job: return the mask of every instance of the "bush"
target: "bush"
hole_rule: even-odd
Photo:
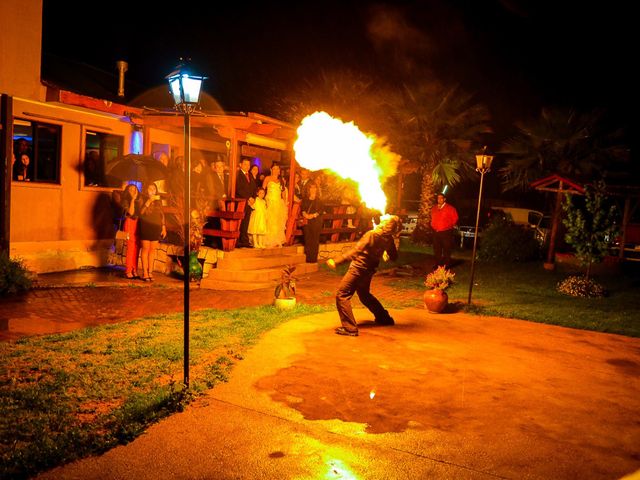
[[[603,297],[607,295],[606,289],[599,284],[583,276],[571,276],[557,284],[557,289],[559,292],[570,296],[587,298],[598,297]]]
[[[539,259],[541,253],[539,244],[535,239],[532,231],[526,228],[515,224],[511,221],[507,219],[496,217],[484,231],[480,243],[478,253],[478,258],[482,260],[489,260],[509,262],[522,262]]]
[[[7,253],[0,253],[0,295],[14,294],[20,291],[25,291],[31,288],[32,284],[31,276],[21,259],[10,259]]]

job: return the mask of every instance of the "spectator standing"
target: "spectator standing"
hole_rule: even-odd
[[[141,243],[141,261],[143,269],[143,275],[142,280],[148,282],[153,281],[153,265],[155,258],[155,252],[157,248],[159,240],[167,235],[165,219],[156,183],[152,183],[147,186],[146,193],[142,203],[139,215],[139,228]]]
[[[309,183],[307,189],[308,195],[301,200],[301,208],[303,220],[303,226],[302,226],[304,242],[304,250],[306,258],[306,263],[317,263],[318,251],[319,251],[320,233],[322,226],[322,220],[321,216],[323,212],[323,208],[319,199],[317,186],[313,183]]]
[[[454,228],[457,224],[458,220],[458,214],[456,208],[447,203],[445,194],[437,194],[437,204],[432,208],[431,215],[431,226],[433,230],[433,244],[435,263],[434,268],[440,266],[449,267],[451,263],[451,254],[454,237]]]
[[[32,155],[30,143],[25,138],[20,138],[15,142],[14,152],[15,160],[13,163],[13,180],[22,181],[30,181],[30,171],[33,169],[31,159]]]
[[[241,159],[240,168],[237,173],[236,180],[236,197],[248,200],[244,212],[244,216],[241,222],[240,229],[240,234],[237,246],[240,248],[249,248],[251,247],[248,235],[248,227],[252,211],[251,205],[254,204],[257,187],[255,181],[252,180],[249,173],[250,165],[250,161],[247,159]]]
[[[280,175],[280,165],[274,164],[271,169],[270,175],[264,179],[263,187],[266,191],[267,215],[266,222],[267,230],[265,238],[265,247],[276,247],[283,246],[285,239],[285,235],[286,223],[288,214],[286,201],[287,197],[287,190],[284,180]]]
[[[251,214],[250,220],[248,228],[248,233],[252,235],[254,248],[265,248],[265,235],[267,231],[266,221],[267,209],[267,205],[265,199],[265,189],[261,187],[257,189],[257,196],[252,206],[253,210]]]
[[[128,234],[125,262],[125,277],[129,279],[139,278],[137,272],[140,247],[140,242],[138,222],[138,217],[140,209],[140,192],[135,184],[128,184],[125,188],[122,203],[123,211],[125,219],[123,228]]]
[[[259,167],[257,164],[253,164],[250,168],[250,175],[256,184],[256,188],[259,189],[262,185],[262,180],[260,178],[260,174]]]

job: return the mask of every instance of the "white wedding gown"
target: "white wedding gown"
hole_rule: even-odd
[[[284,245],[285,240],[285,232],[287,217],[287,210],[285,201],[282,197],[282,190],[280,182],[271,182],[268,183],[265,199],[267,204],[266,217],[266,224],[265,247],[276,247]]]

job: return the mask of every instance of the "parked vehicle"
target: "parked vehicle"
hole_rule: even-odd
[[[540,211],[526,208],[510,207],[491,207],[492,215],[502,215],[517,225],[521,225],[534,231],[534,235],[536,239],[541,245],[545,245],[547,241],[551,225],[551,217],[545,215]]]
[[[459,211],[459,216],[458,225],[456,228],[458,234],[460,238],[459,244],[460,248],[471,247],[475,234],[477,210],[475,211]],[[478,237],[480,238],[482,234],[482,230],[488,225],[491,217],[491,210],[487,209],[481,209],[480,218],[478,224]]]
[[[412,212],[408,214],[403,216],[402,217],[402,222],[403,228],[401,231],[401,235],[411,235],[416,228],[418,216],[417,212]]]

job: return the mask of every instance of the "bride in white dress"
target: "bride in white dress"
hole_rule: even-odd
[[[265,199],[267,204],[266,217],[266,224],[265,247],[278,247],[283,245],[285,241],[285,232],[287,217],[287,209],[285,199],[285,195],[286,189],[284,189],[280,176],[280,167],[274,164],[271,169],[271,174],[264,179],[263,186],[266,190],[266,194]]]

